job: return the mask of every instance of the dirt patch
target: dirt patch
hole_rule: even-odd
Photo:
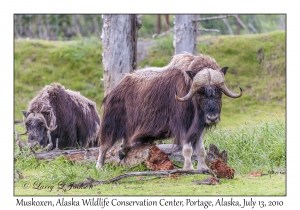
[[[138,40],[137,45],[137,63],[138,65],[136,66],[139,66],[141,62],[142,61],[148,57],[149,55],[149,51],[151,47],[155,46],[155,41],[153,40]]]
[[[150,169],[154,171],[163,170],[170,170],[174,169],[173,163],[170,160],[167,154],[161,150],[156,146],[152,146],[149,150],[149,156],[148,160],[144,162],[145,166]]]

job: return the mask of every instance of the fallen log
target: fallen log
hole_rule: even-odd
[[[115,145],[107,152],[105,162],[114,164],[123,165],[127,165],[131,167],[137,166],[142,163],[148,168],[154,171],[161,170],[170,170],[174,169],[174,165],[170,160],[168,156],[172,149],[173,145],[157,145],[157,146],[150,144],[144,145],[129,151],[124,159],[120,160],[118,152],[121,148],[120,142]],[[58,157],[62,155],[67,159],[71,161],[82,162],[93,161],[95,162],[98,158],[99,152],[97,146],[92,148],[87,148],[68,150],[54,150],[47,152],[42,152],[34,154],[36,158],[40,160],[53,160]],[[182,159],[181,154],[175,154],[175,153],[169,156],[179,160]]]

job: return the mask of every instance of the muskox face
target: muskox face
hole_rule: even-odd
[[[204,119],[206,123],[206,124],[210,126],[215,125],[220,121],[220,115],[222,103],[222,89],[217,86],[211,85],[207,86],[205,86],[200,88],[196,93],[194,97],[196,97],[197,103],[198,103],[201,110],[204,114]]]
[[[225,84],[225,80],[224,76],[228,68],[229,67],[225,67],[220,70],[217,70],[209,68],[205,68],[198,72],[192,71],[186,71],[186,72],[192,80],[192,83],[189,91],[186,96],[181,98],[175,95],[176,100],[181,102],[185,102],[195,97],[200,107],[200,110],[204,113],[205,123],[209,126],[217,124],[220,120],[220,115],[222,103],[222,93],[229,97],[233,98],[237,98],[242,96],[242,89],[240,88],[241,92],[238,94],[233,93],[229,91]]]
[[[28,133],[28,143],[31,144],[35,142],[37,142],[43,147],[45,147],[47,145],[48,141],[48,132],[49,132],[55,129],[56,127],[54,129],[50,129],[47,125],[45,117],[42,113],[29,113],[25,111],[22,111],[26,119],[25,121],[26,131],[25,133]],[[44,114],[47,115],[47,113]]]

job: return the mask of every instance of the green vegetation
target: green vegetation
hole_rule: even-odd
[[[247,175],[252,171],[261,171],[265,174],[272,170],[285,171],[286,163],[286,144],[285,121],[286,97],[285,32],[275,32],[267,34],[234,36],[204,36],[199,38],[197,51],[214,57],[221,66],[230,66],[226,76],[226,84],[232,91],[239,92],[238,86],[243,87],[244,93],[240,99],[231,99],[224,96],[221,118],[221,123],[214,129],[207,131],[205,138],[205,147],[212,143],[228,153],[228,164],[234,168],[236,172],[235,178],[231,180],[221,179],[221,185],[215,186],[200,186],[188,184],[192,181],[205,179],[208,175],[189,175],[181,176],[177,179],[168,178],[153,179],[149,177],[137,178],[128,178],[115,183],[97,186],[90,190],[74,189],[68,191],[58,190],[42,190],[32,189],[33,183],[42,181],[45,186],[53,185],[57,186],[59,182],[69,183],[83,181],[89,176],[95,179],[108,179],[126,172],[147,170],[143,165],[133,168],[107,165],[98,172],[95,168],[95,163],[74,163],[62,157],[50,162],[46,161],[37,161],[31,156],[27,156],[28,150],[21,153],[15,145],[15,170],[21,172],[24,178],[16,177],[15,188],[15,195],[162,195],[285,195],[285,176],[276,174],[253,178]],[[64,42],[51,42],[36,40],[15,40],[15,120],[22,120],[21,110],[26,109],[29,102],[38,92],[43,87],[54,82],[59,82],[67,88],[79,91],[85,96],[96,102],[98,111],[103,97],[102,66],[102,49],[100,39],[81,39],[76,41]],[[173,53],[173,37],[170,35],[156,40],[156,45],[150,50],[149,57],[140,63],[140,66],[164,66],[171,60]],[[20,132],[24,131],[24,127],[16,124],[16,130]],[[27,189],[23,188],[28,183],[32,186]],[[26,137],[22,136],[24,142]]]
[[[53,161],[37,161],[34,157],[19,153],[19,149],[15,148],[16,153],[15,169],[23,174],[24,179],[19,179],[15,184],[15,191],[16,195],[93,195],[202,195],[285,195],[285,175],[272,174],[260,177],[249,177],[247,174],[252,171],[261,171],[266,174],[270,171],[285,171],[286,156],[285,139],[285,125],[279,121],[271,123],[264,123],[251,127],[242,127],[238,128],[233,131],[220,129],[209,132],[206,137],[205,145],[212,143],[223,149],[227,150],[228,154],[228,165],[232,166],[236,171],[234,180],[221,179],[221,185],[215,186],[202,186],[192,185],[191,182],[193,181],[206,179],[209,175],[186,175],[175,178],[166,177],[159,179],[152,179],[155,177],[132,177],[124,179],[114,183],[97,186],[92,189],[73,189],[65,191],[57,188],[63,183],[67,184],[85,181],[89,177],[98,180],[106,180],[127,172],[149,170],[142,165],[132,168],[121,166],[116,166],[107,164],[99,171],[96,170],[94,162],[84,163],[76,163],[69,161],[62,156]],[[38,186],[37,182],[44,186],[50,186],[54,185],[55,189],[51,191],[48,189],[37,190],[32,188]]]

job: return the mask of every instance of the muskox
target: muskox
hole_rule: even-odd
[[[194,56],[188,53],[175,55],[170,63],[166,66],[161,68],[151,67],[135,71],[134,73],[126,74],[117,86],[104,98],[103,103],[104,110],[101,122],[100,131],[100,140],[99,155],[96,167],[100,169],[104,164],[106,151],[117,141],[122,139],[123,143],[122,148],[119,152],[120,159],[124,157],[130,148],[136,147],[143,144],[151,143],[155,140],[160,140],[173,137],[178,149],[182,149],[182,153],[185,159],[183,168],[188,170],[193,169],[191,158],[193,152],[197,157],[198,164],[196,169],[205,171],[209,170],[205,163],[205,149],[203,143],[204,131],[216,125],[220,120],[220,115],[222,103],[222,93],[231,98],[237,98],[242,96],[242,88],[239,94],[232,93],[226,86],[224,76],[228,68],[225,67],[221,69],[215,60],[209,56],[203,55]]]
[[[66,148],[99,146],[99,137],[98,137],[100,126],[100,118],[96,108],[96,104],[79,93],[64,88],[61,84],[55,83],[45,86],[30,102],[27,111],[22,111],[25,118],[26,131],[22,134],[28,133],[28,142],[38,142],[43,148],[49,144],[56,145],[56,139],[58,139],[58,149]]]

